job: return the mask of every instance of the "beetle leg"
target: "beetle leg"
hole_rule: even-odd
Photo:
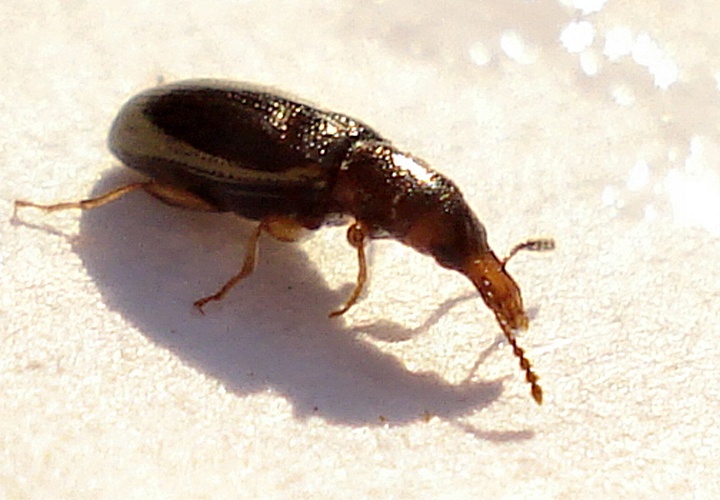
[[[366,229],[362,223],[356,221],[348,228],[347,235],[348,243],[357,249],[359,269],[355,288],[350,296],[341,308],[330,313],[328,317],[336,317],[342,315],[354,305],[359,297],[367,280],[367,268],[366,259],[364,251],[364,246],[367,236]]]
[[[147,193],[168,205],[191,210],[216,212],[219,211],[216,207],[202,198],[184,189],[161,183],[154,181],[146,182],[142,187]]]
[[[200,299],[194,302],[194,306],[204,313],[203,308],[208,302],[222,300],[231,289],[254,271],[259,247],[259,238],[263,232],[267,232],[279,241],[288,242],[296,241],[299,237],[303,227],[296,221],[290,217],[269,216],[262,220],[248,239],[246,246],[246,252],[243,264],[240,271],[223,285],[217,292],[211,295]]]
[[[276,216],[269,216],[262,219],[263,229],[279,241],[284,242],[294,242],[298,240],[304,231],[304,227],[296,220],[290,217]]]
[[[84,210],[97,208],[112,202],[133,191],[140,189],[144,189],[151,182],[136,182],[115,189],[97,197],[75,202],[67,202],[45,205],[23,200],[16,200],[14,204],[15,213],[19,207],[33,207],[48,212],[70,209],[80,209]]]
[[[200,312],[204,314],[203,307],[209,302],[222,300],[225,295],[238,283],[249,275],[254,271],[257,257],[259,239],[262,233],[265,229],[265,223],[261,222],[256,228],[254,232],[249,236],[246,246],[246,252],[243,264],[241,270],[229,280],[215,293],[197,300],[193,304]]]
[[[188,209],[204,211],[218,211],[214,206],[188,191],[153,181],[132,183],[115,189],[96,197],[74,202],[67,202],[45,205],[23,200],[16,200],[14,204],[14,217],[19,207],[32,207],[48,212],[71,209],[87,210],[101,207],[118,199],[131,192],[142,189],[154,197],[169,205]]]

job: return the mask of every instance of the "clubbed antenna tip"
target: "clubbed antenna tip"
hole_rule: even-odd
[[[525,371],[526,380],[531,386],[531,395],[538,405],[541,405],[543,400],[543,391],[541,387],[538,383],[539,378],[532,368],[530,361],[525,356],[524,350],[518,346],[515,336],[513,332],[508,325],[501,323],[503,331],[513,350],[513,354],[518,358],[521,369]]]

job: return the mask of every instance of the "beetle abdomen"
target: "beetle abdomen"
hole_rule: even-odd
[[[252,220],[272,214],[295,216],[311,225],[319,225],[327,210],[328,197],[343,158],[357,139],[374,139],[380,137],[365,125],[344,115],[323,111],[302,103],[246,85],[204,80],[194,80],[154,88],[140,94],[125,104],[116,118],[110,133],[109,144],[112,151],[125,164],[143,172],[155,179],[190,191],[206,200],[222,211],[233,211]]]

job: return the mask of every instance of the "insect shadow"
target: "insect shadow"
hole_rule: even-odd
[[[502,382],[468,381],[453,385],[434,373],[413,373],[405,368],[399,359],[358,338],[342,318],[328,319],[328,312],[343,302],[347,290],[331,291],[319,270],[298,245],[277,242],[268,236],[262,239],[257,269],[221,302],[208,305],[203,316],[192,305],[194,300],[214,290],[236,271],[243,259],[244,241],[253,229],[253,224],[230,215],[194,212],[169,207],[138,191],[102,208],[81,212],[80,230],[75,249],[101,292],[107,306],[121,314],[149,338],[201,372],[217,379],[228,390],[240,396],[270,389],[289,399],[297,417],[319,416],[336,425],[371,425],[400,424],[417,421],[429,414],[448,420],[470,414],[491,404],[501,394]],[[129,171],[112,171],[95,186],[94,196],[136,178]],[[527,433],[504,435],[490,432],[488,439],[526,439]],[[353,280],[357,269],[348,269],[348,280]],[[382,278],[376,278],[373,286],[382,286]]]

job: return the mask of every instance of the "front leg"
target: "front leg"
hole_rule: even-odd
[[[357,249],[358,261],[359,267],[357,279],[355,287],[351,295],[341,308],[330,313],[328,317],[336,317],[342,315],[356,303],[362,291],[367,279],[367,268],[366,259],[364,251],[364,245],[368,236],[366,227],[360,222],[356,221],[348,228],[347,235],[347,239],[351,246]]]

